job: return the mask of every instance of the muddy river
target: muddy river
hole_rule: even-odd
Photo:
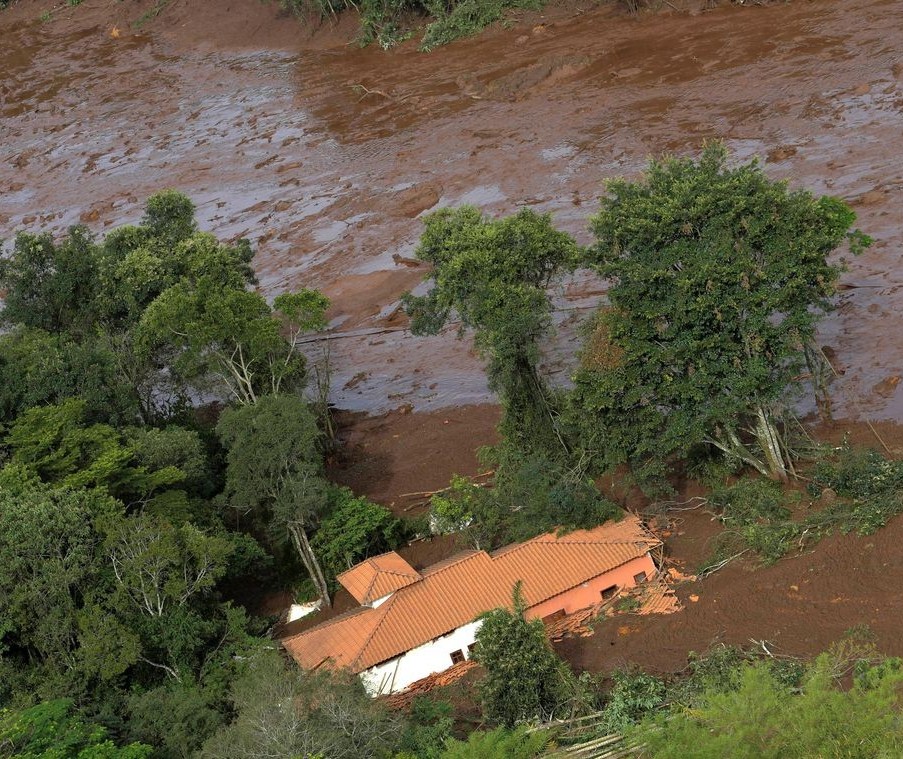
[[[422,227],[418,216],[431,208],[472,202],[492,214],[507,214],[524,204],[553,214],[558,225],[588,243],[587,222],[607,176],[637,174],[650,154],[693,151],[707,138],[723,138],[739,159],[760,155],[770,174],[819,193],[832,193],[855,204],[861,228],[877,241],[844,275],[838,310],[825,321],[820,337],[840,375],[834,392],[839,416],[903,420],[902,265],[899,202],[903,173],[898,141],[903,133],[903,5],[892,0],[830,0],[629,18],[613,7],[559,9],[425,55],[412,44],[392,52],[296,39],[294,21],[255,1],[231,3],[229,39],[221,38],[203,3],[177,2],[137,31],[113,14],[136,16],[141,4],[88,0],[40,22],[41,3],[24,0],[0,16],[0,239],[21,230],[56,229],[81,221],[97,231],[139,218],[144,197],[161,187],[175,187],[194,197],[202,227],[226,238],[247,236],[255,243],[261,288],[269,295],[297,286],[319,287],[333,298],[331,351],[334,401],[347,409],[381,411],[409,403],[417,410],[489,400],[479,360],[453,330],[433,339],[414,338],[404,330],[397,297],[426,274],[409,260]],[[560,330],[549,350],[549,369],[565,379],[576,341],[573,327],[604,291],[604,284],[579,276],[556,291]]]

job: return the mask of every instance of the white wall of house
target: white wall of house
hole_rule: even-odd
[[[431,674],[444,671],[452,665],[451,652],[461,650],[466,658],[471,658],[467,647],[475,642],[476,633],[483,621],[479,620],[461,626],[448,634],[417,647],[400,656],[361,672],[360,676],[368,693],[373,696],[397,692],[414,682]]]

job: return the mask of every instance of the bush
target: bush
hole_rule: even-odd
[[[677,705],[666,715],[643,723],[632,737],[645,744],[645,755],[662,759],[692,756],[700,759],[728,757],[739,759],[766,759],[784,757],[863,758],[900,756],[903,749],[903,723],[899,710],[897,693],[903,682],[903,673],[891,666],[873,670],[865,686],[859,680],[848,690],[839,689],[835,680],[835,662],[829,654],[823,654],[807,669],[800,688],[788,687],[787,681],[766,661],[740,665],[735,688],[727,689],[709,688],[702,694],[699,705],[689,710]]]
[[[651,675],[641,672],[632,673],[624,671],[614,671],[613,676],[614,683],[602,713],[602,730],[609,733],[622,732],[631,725],[643,719],[664,703],[666,688],[663,681]]]
[[[480,685],[484,715],[491,722],[511,727],[519,723],[537,719],[546,720],[566,709],[578,693],[580,686],[567,666],[549,646],[542,620],[525,620],[525,607],[519,582],[513,592],[513,611],[506,608],[495,609],[482,616],[483,624],[477,632],[474,658],[487,671]]]
[[[420,46],[421,50],[428,51],[457,39],[474,35],[501,18],[506,10],[514,8],[537,10],[543,6],[542,0],[463,0],[447,2],[443,0],[426,0],[427,11],[437,19],[428,25]]]
[[[524,726],[513,730],[500,728],[487,732],[477,731],[470,734],[467,741],[463,742],[452,739],[448,742],[445,752],[441,755],[441,759],[533,759],[546,753],[550,737],[543,731],[528,733]]]
[[[374,503],[363,497],[356,497],[349,488],[331,487],[329,494],[331,505],[327,516],[323,520],[312,542],[313,549],[320,559],[326,576],[333,578],[367,557],[395,549],[403,542],[405,535],[404,523],[384,507]]]

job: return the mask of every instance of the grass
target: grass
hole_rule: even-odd
[[[153,7],[140,16],[134,23],[133,26],[136,29],[140,29],[143,25],[157,17],[167,6],[171,0],[157,0]]]

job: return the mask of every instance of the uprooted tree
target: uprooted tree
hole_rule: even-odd
[[[796,379],[811,364],[817,320],[828,310],[843,263],[830,263],[827,257],[846,241],[854,255],[871,241],[852,227],[856,215],[842,200],[789,190],[786,183],[768,180],[756,161],[728,169],[726,149],[719,142],[706,145],[699,161],[673,158],[652,162],[640,181],[613,180],[591,225],[598,243],[587,252],[587,263],[612,282],[610,305],[597,314],[595,328],[576,379],[575,406],[609,466],[626,461],[647,474],[661,474],[668,459],[685,456],[692,446],[706,444],[770,477],[785,479],[793,460],[779,423],[799,387]]]

